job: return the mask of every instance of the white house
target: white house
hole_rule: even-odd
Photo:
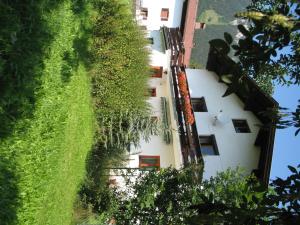
[[[136,6],[137,4],[136,13],[136,19],[139,25],[146,27],[146,29],[150,31],[155,30],[159,30],[163,26],[173,28],[181,26],[181,18],[184,0],[158,0],[160,1],[154,0],[136,0]]]
[[[204,162],[204,179],[215,175],[219,171],[223,171],[230,167],[234,168],[238,166],[243,167],[249,174],[253,172],[266,184],[268,183],[272,156],[275,131],[274,126],[269,126],[274,121],[259,112],[271,108],[277,107],[276,101],[262,92],[256,84],[250,78],[246,80],[250,88],[246,97],[237,92],[226,97],[222,97],[227,88],[226,84],[220,82],[219,75],[226,70],[218,57],[218,53],[212,49],[206,69],[201,70],[185,68],[185,44],[182,40],[189,40],[183,32],[192,30],[185,27],[196,23],[186,22],[192,14],[186,13],[193,4],[183,0],[143,0],[137,1],[136,16],[137,23],[145,28],[146,37],[150,40],[151,57],[150,61],[153,71],[153,75],[149,82],[151,96],[149,101],[151,105],[153,118],[164,122],[171,131],[170,135],[152,136],[149,142],[141,141],[139,148],[132,149],[130,153],[127,168],[142,169],[164,168],[170,166],[179,169],[192,162],[197,163]],[[199,1],[189,0],[194,3]],[[182,14],[187,16],[182,18]]]

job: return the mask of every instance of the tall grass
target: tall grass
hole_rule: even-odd
[[[82,59],[78,48],[86,45],[85,40],[86,24],[89,17],[87,8],[77,6],[81,1],[66,0],[62,1],[1,1],[2,16],[5,24],[1,29],[1,99],[1,120],[0,165],[0,224],[42,224],[70,224],[72,216],[72,209],[79,186],[85,174],[85,163],[86,157],[93,143],[94,129],[94,117],[92,105],[90,82],[85,63]]]
[[[97,124],[97,131],[96,136],[97,142],[89,156],[87,166],[88,175],[80,193],[82,202],[85,207],[91,206],[94,212],[99,212],[106,209],[109,203],[106,183],[108,179],[109,167],[115,166],[120,164],[126,159],[124,156],[130,145],[138,145],[140,138],[146,139],[151,134],[157,132],[157,125],[149,119],[150,109],[146,101],[147,82],[150,76],[149,61],[149,54],[146,47],[147,43],[143,33],[139,28],[133,19],[128,1],[108,0],[95,0],[94,4],[97,14],[93,19],[93,30],[91,50],[91,55],[92,59],[91,70],[93,97],[93,104],[95,109]]]
[[[101,178],[98,168],[104,168],[110,164],[122,162],[122,156],[130,143],[137,143],[140,133],[146,136],[156,127],[149,125],[149,111],[144,94],[146,89],[149,71],[148,64],[148,54],[145,47],[146,43],[141,32],[133,20],[129,6],[117,0],[37,0],[11,1],[5,0],[0,2],[0,130],[0,224],[61,225],[71,223],[73,205],[80,185],[88,168],[87,181],[91,181],[92,186],[84,185],[88,188],[97,188],[99,184],[105,184],[106,179]]]

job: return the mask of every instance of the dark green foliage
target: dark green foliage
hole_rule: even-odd
[[[41,0],[33,2],[24,0],[26,1],[0,1],[0,52],[1,50],[0,59],[0,139],[5,136],[10,134],[14,126],[16,120],[22,117],[27,117],[31,115],[34,109],[35,97],[34,93],[39,86],[41,73],[43,66],[43,61],[44,53],[49,45],[55,34],[49,28],[43,19],[43,14],[50,11],[57,6],[57,1],[51,1]]]
[[[147,81],[149,77],[148,54],[145,47],[147,43],[142,32],[134,22],[127,6],[117,1],[109,1],[99,0],[94,2],[94,6],[98,13],[94,18],[93,32],[91,48],[92,67],[91,70],[93,89],[93,102],[97,116],[98,130],[97,136],[98,140],[105,148],[114,149],[125,149],[131,143],[137,145],[140,138],[140,133],[144,131],[145,137],[154,132],[155,127],[150,123],[150,119],[148,115],[149,111],[144,94],[147,87]]]
[[[0,224],[69,224],[78,186],[83,179],[85,158],[92,145],[93,134],[93,111],[91,105],[90,89],[88,76],[76,44],[82,44],[88,28],[87,24],[90,20],[86,2],[79,13],[74,14],[71,7],[76,7],[76,2],[71,0],[4,1],[0,1],[0,138]]]
[[[84,207],[88,209],[89,205],[95,213],[110,208],[109,202],[112,195],[110,193],[107,187],[109,168],[119,165],[127,158],[125,156],[126,150],[130,150],[130,146],[137,146],[140,139],[148,140],[149,136],[158,132],[157,121],[151,120],[149,107],[146,102],[147,97],[145,94],[150,73],[148,57],[148,53],[145,47],[148,44],[142,32],[132,18],[130,10],[128,6],[117,0],[108,1],[104,0],[94,0],[93,5],[97,13],[93,18],[93,23],[91,41],[89,48],[89,58],[91,59],[90,70],[92,81],[92,93],[94,109],[96,113],[96,124],[97,128],[94,146],[87,160],[87,176],[79,194]]]
[[[108,149],[104,150],[103,148],[94,148],[90,154],[88,159],[87,170],[87,175],[85,180],[79,192],[80,201],[83,208],[86,209],[91,208],[93,213],[106,212],[107,215],[114,209],[115,205],[115,197],[110,188],[109,190],[109,185],[108,180],[110,172],[110,168],[115,167],[120,167],[124,161],[125,156],[119,151],[115,151],[115,149]]]
[[[282,68],[275,65],[265,64],[260,69],[259,75],[249,73],[249,76],[251,76],[262,90],[269,95],[272,96],[274,91],[275,79],[280,82],[280,80],[284,78],[285,70]]]
[[[201,168],[192,166],[179,171],[175,169],[168,168],[157,172],[151,172],[135,177],[133,182],[128,180],[126,190],[115,190],[115,196],[110,192],[105,195],[110,196],[107,204],[110,208],[101,208],[99,213],[106,216],[102,222],[108,221],[112,218],[116,219],[117,224],[136,224],[140,222],[142,224],[192,224],[196,225],[205,224],[212,224],[217,225],[221,224],[266,225],[295,225],[300,223],[300,164],[297,169],[291,166],[288,166],[292,174],[285,179],[278,178],[271,182],[271,188],[267,189],[265,186],[261,186],[254,176],[245,176],[240,169],[224,171],[209,180],[205,180],[201,182],[201,175],[197,179],[197,175],[201,173]]]
[[[136,110],[146,110],[145,97],[143,97],[146,89],[149,71],[148,62],[148,54],[145,48],[147,43],[141,31],[131,18],[127,6],[122,4],[118,1],[103,1],[99,0],[95,6],[99,13],[95,19],[94,17],[93,41],[91,49],[92,57],[94,63],[92,71],[92,79],[94,87],[93,96],[95,99],[95,107],[99,110],[99,114],[105,113],[110,114],[115,111],[124,113],[129,110],[133,112]]]
[[[95,127],[97,131],[95,150],[91,154],[93,161],[90,165],[88,177],[94,176],[95,185],[100,184],[95,173],[104,159],[112,165],[111,158],[122,159],[124,148],[129,143],[136,143],[142,129],[147,131],[140,137],[147,137],[156,127],[148,122],[148,109],[144,97],[148,76],[148,60],[143,35],[136,26],[126,6],[117,1],[96,0],[92,2],[81,0],[40,0],[36,1],[0,1],[0,160],[0,196],[0,224],[68,224],[71,218],[72,208],[79,183],[84,175],[84,162],[91,147]],[[93,127],[92,102],[96,113],[97,125]],[[92,82],[92,91],[88,81]],[[102,141],[106,136],[109,141]],[[89,71],[91,81],[87,76]]]
[[[299,134],[300,130],[300,100],[298,100],[298,105],[295,111],[296,112],[290,112],[286,111],[289,109],[285,108],[281,108],[282,114],[283,114],[282,116],[278,116],[278,120],[279,122],[278,124],[279,128],[287,128],[292,126],[296,128],[295,135],[295,136]]]
[[[297,169],[293,167],[289,166],[292,174],[285,179],[278,178],[271,182],[272,189],[269,191],[263,189],[255,183],[248,183],[247,190],[239,194],[234,194],[234,197],[240,196],[238,205],[232,205],[230,199],[228,202],[225,198],[217,199],[218,194],[211,192],[211,197],[209,198],[202,196],[203,203],[191,207],[198,210],[198,215],[192,219],[192,224],[202,224],[208,222],[212,224],[220,224],[225,223],[227,224],[268,225],[280,224],[293,225],[299,224],[300,220],[300,170],[299,172],[300,164]],[[231,190],[226,188],[224,192],[230,191]]]
[[[259,193],[255,193],[255,188],[258,188],[259,186],[255,177],[253,176],[247,176],[246,178],[242,170],[243,169],[238,168],[234,170],[228,169],[226,171],[218,173],[218,175],[202,182],[204,195],[204,198],[214,198],[209,201],[219,201],[226,202],[227,206],[237,207],[241,207],[241,200],[245,197],[248,199],[254,198],[252,197],[259,198]],[[248,204],[246,208],[255,208],[257,204]]]
[[[20,203],[18,197],[19,192],[17,186],[18,178],[17,178],[15,173],[15,169],[8,160],[4,159],[5,158],[0,158],[0,213],[0,221],[2,221],[2,224],[13,224],[16,220],[16,212],[18,207]]]
[[[236,53],[234,54],[238,56],[242,64],[253,76],[259,80],[268,80],[273,79],[280,83],[289,85],[292,82],[299,85],[300,77],[300,56],[299,46],[300,36],[299,32],[300,26],[300,17],[299,10],[300,6],[299,1],[284,1],[274,0],[266,1],[254,0],[247,8],[247,12],[238,14],[239,17],[249,18],[251,24],[248,30],[248,36],[242,40],[250,44],[246,45],[239,44],[235,49]],[[300,114],[296,111],[288,114],[292,114],[292,118],[289,123],[297,128],[297,132],[300,121],[297,115]],[[254,12],[258,12],[262,14],[258,18]],[[289,51],[280,51],[285,48],[289,48]],[[285,126],[287,123],[281,125]]]
[[[197,194],[201,189],[200,183],[202,176],[202,166],[198,165],[193,165],[188,168],[178,170],[169,168],[160,170],[159,172],[149,172],[146,174],[141,174],[132,182],[129,181],[125,191],[118,191],[115,193],[118,206],[112,216],[116,219],[117,224],[137,224],[139,220],[141,224],[151,224],[155,225],[160,224],[186,224],[186,219],[194,214],[194,210],[188,210],[189,206],[196,202],[197,198]]]

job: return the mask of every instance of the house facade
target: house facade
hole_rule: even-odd
[[[151,53],[150,60],[152,75],[149,81],[149,100],[152,110],[152,118],[162,123],[168,132],[156,136],[152,136],[148,142],[142,140],[138,148],[131,149],[126,167],[138,170],[172,167],[179,169],[191,163],[204,163],[204,172],[203,176],[207,179],[228,168],[243,167],[247,173],[255,173],[259,179],[267,185],[268,182],[271,164],[275,130],[271,119],[261,116],[260,112],[268,108],[277,107],[277,103],[271,98],[263,93],[250,78],[248,82],[252,87],[246,100],[238,93],[234,93],[226,97],[222,97],[228,86],[220,81],[222,62],[218,62],[218,55],[214,50],[210,55],[207,69],[192,69],[186,67],[185,46],[191,44],[184,42],[190,31],[186,26],[195,26],[195,17],[192,23],[187,21],[192,14],[188,14],[189,6],[194,4],[195,0],[186,1],[182,0],[140,0],[135,3],[136,22],[145,30],[145,35],[149,40],[149,48]]]

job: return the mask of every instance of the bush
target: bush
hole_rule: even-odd
[[[150,76],[150,71],[148,53],[146,49],[147,42],[142,31],[139,28],[133,19],[129,7],[117,0],[95,0],[94,6],[97,13],[93,19],[93,31],[90,49],[91,57],[92,96],[97,123],[96,143],[91,152],[87,162],[87,168],[88,174],[85,182],[80,192],[81,198],[84,206],[92,205],[94,211],[103,211],[107,203],[107,184],[109,168],[113,166],[119,165],[124,162],[126,150],[130,149],[130,145],[138,145],[141,138],[147,139],[152,134],[157,133],[157,121],[151,120],[149,107],[146,101],[147,97],[145,93],[147,89],[147,82]]]

